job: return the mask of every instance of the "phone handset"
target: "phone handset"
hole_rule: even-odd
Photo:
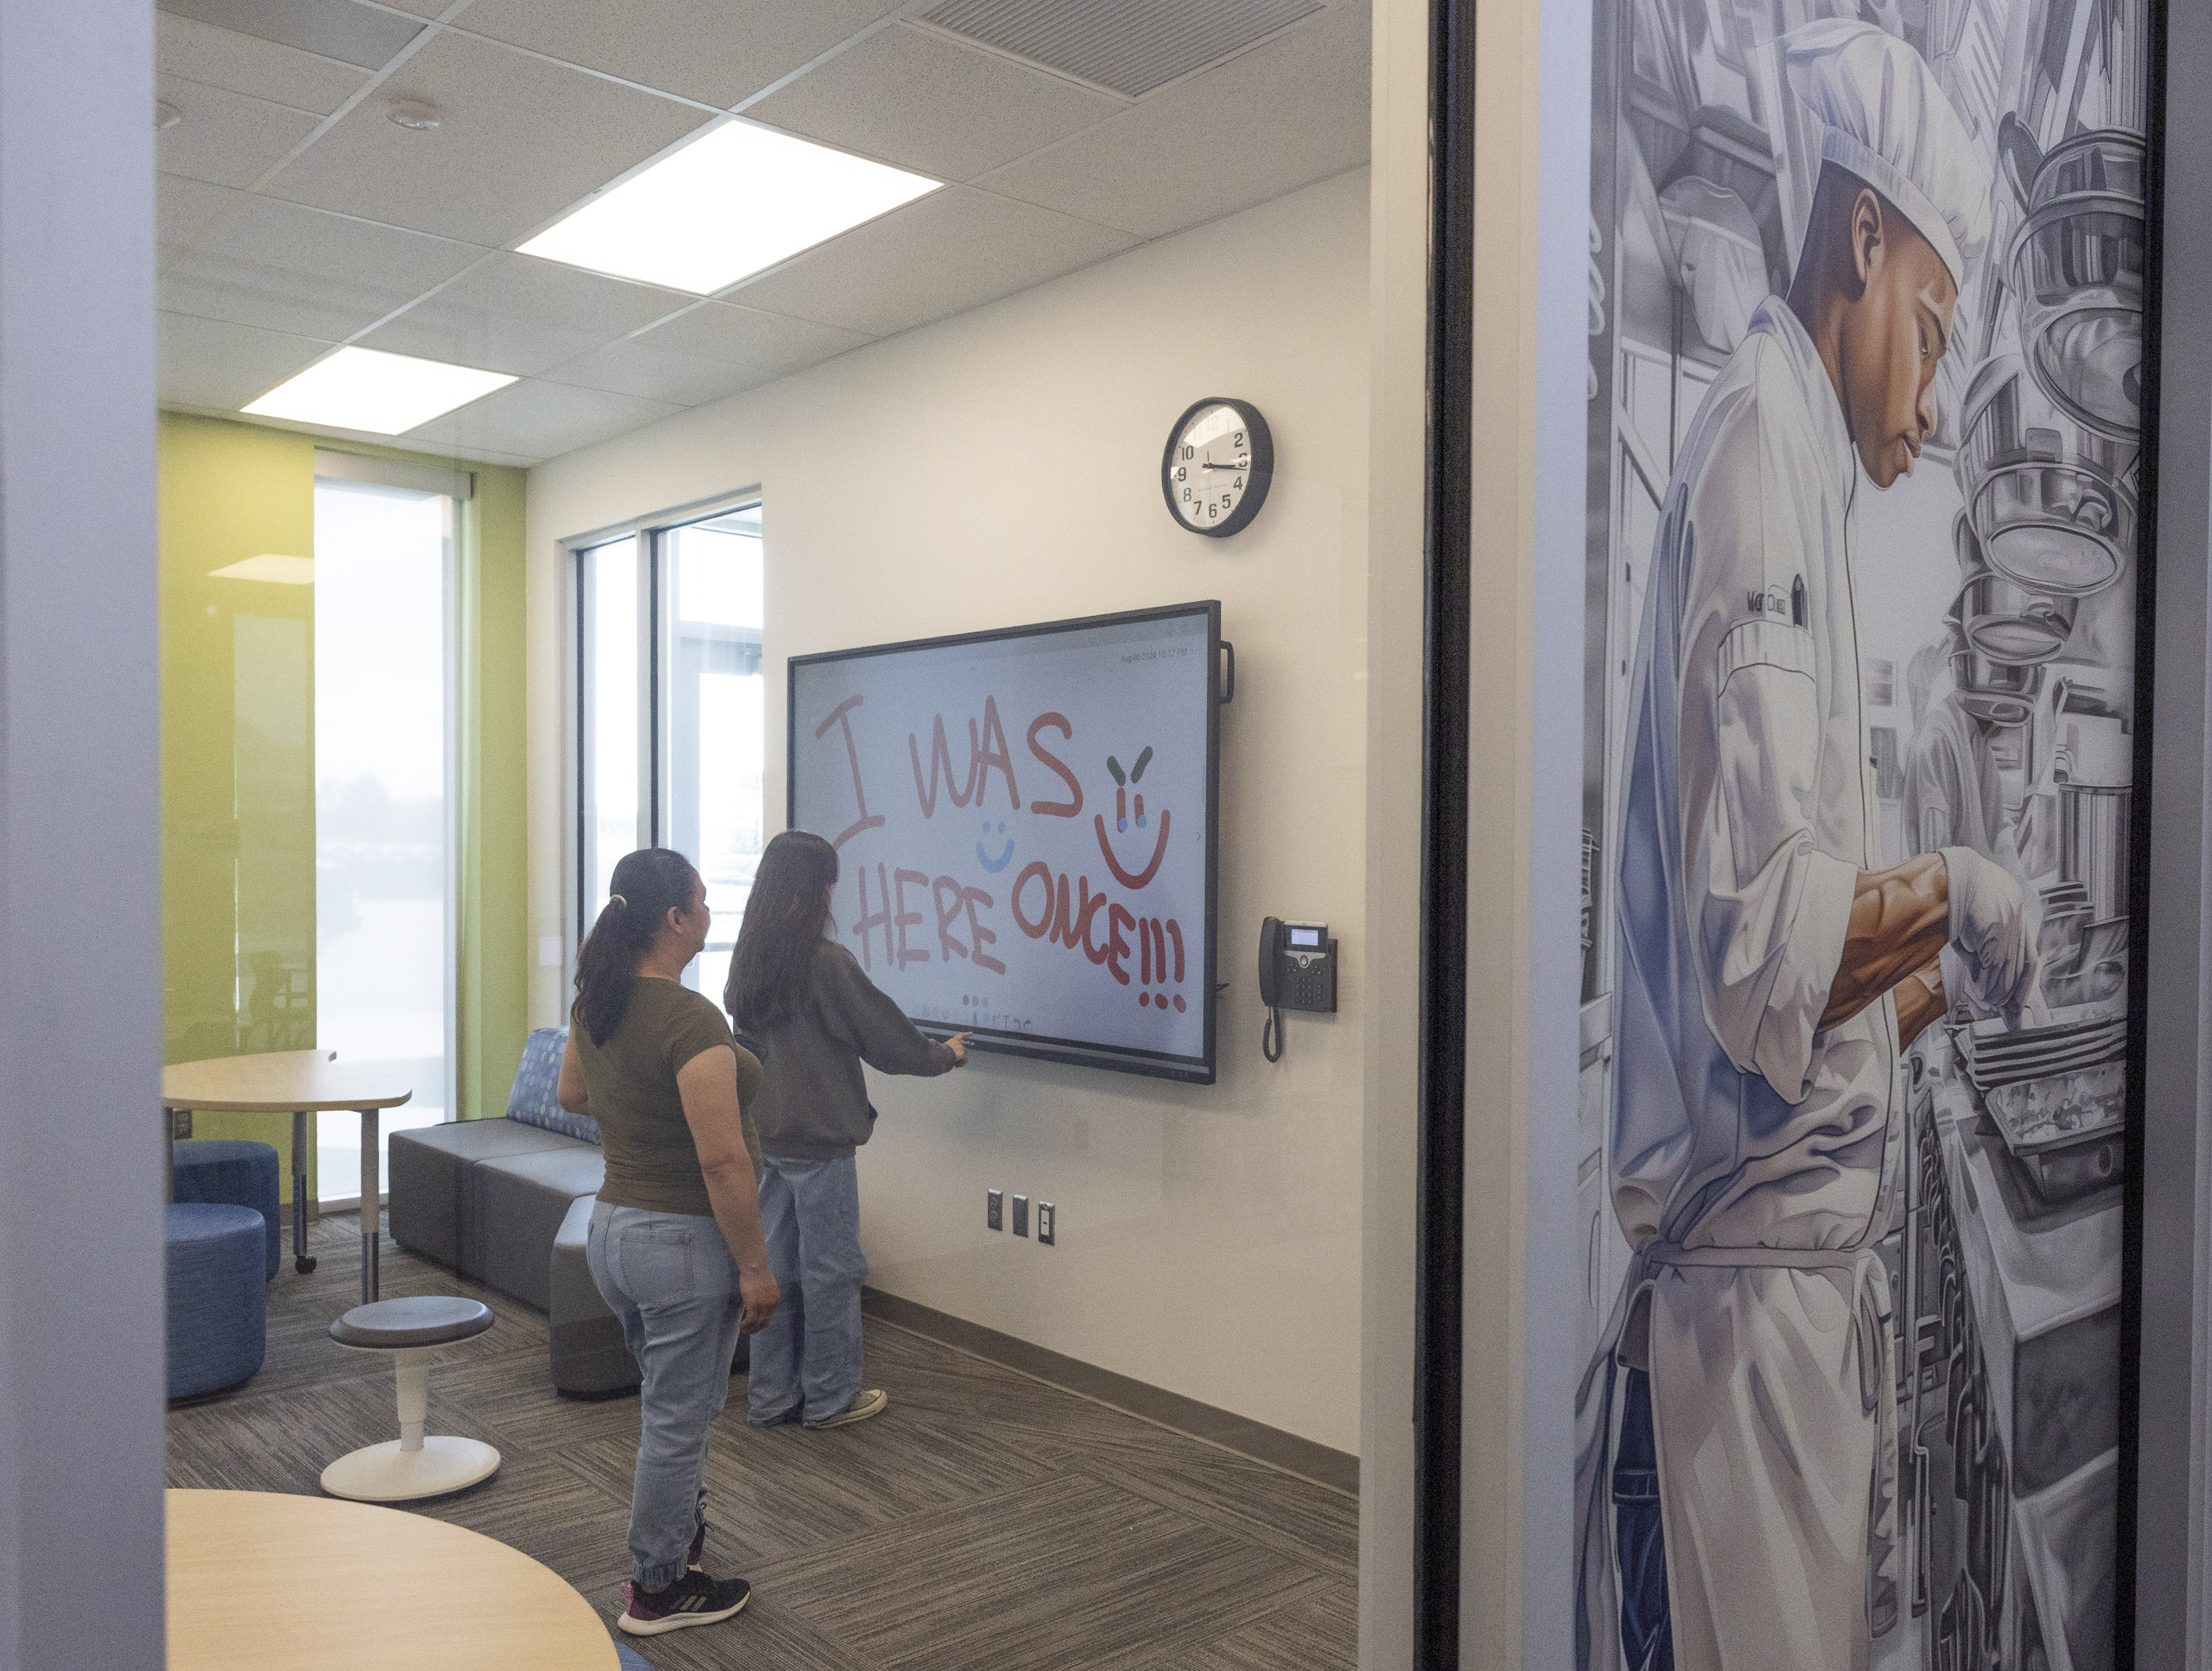
[[[1263,1054],[1270,1063],[1280,1060],[1285,1045],[1282,1012],[1286,1009],[1331,1014],[1336,1008],[1335,960],[1337,944],[1322,923],[1286,921],[1272,916],[1263,919],[1259,952],[1258,991],[1270,1014],[1262,1037]]]
[[[1264,1058],[1272,1064],[1279,1060],[1283,1053],[1284,1038],[1279,1003],[1281,957],[1285,927],[1282,920],[1270,915],[1263,919],[1258,957],[1258,990],[1261,1000],[1269,1011],[1269,1018],[1263,1026],[1262,1047]]]

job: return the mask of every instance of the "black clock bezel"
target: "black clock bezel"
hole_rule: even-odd
[[[1188,532],[1209,538],[1225,538],[1243,530],[1256,517],[1270,490],[1274,459],[1272,434],[1264,416],[1251,404],[1233,397],[1206,397],[1194,403],[1174,422],[1163,453],[1160,476],[1164,501],[1176,526]],[[1230,515],[1216,525],[1196,526],[1182,517],[1176,499],[1171,472],[1183,434],[1200,411],[1217,405],[1229,406],[1238,414],[1252,440],[1247,490]]]

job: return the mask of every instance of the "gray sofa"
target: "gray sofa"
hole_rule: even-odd
[[[605,1394],[635,1388],[641,1376],[622,1338],[619,1324],[598,1292],[585,1261],[585,1236],[605,1169],[596,1121],[560,1109],[555,1091],[568,1030],[538,1029],[529,1036],[503,1118],[469,1121],[392,1133],[389,1154],[389,1230],[396,1242],[549,1314],[553,1386],[568,1394]]]

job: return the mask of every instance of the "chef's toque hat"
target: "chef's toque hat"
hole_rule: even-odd
[[[1858,176],[1884,194],[1928,240],[1962,289],[1966,259],[1978,252],[1989,235],[1991,174],[1923,58],[1905,42],[1870,24],[1832,18],[1796,28],[1781,38],[1782,58],[1790,86],[1822,126],[1821,157]]]

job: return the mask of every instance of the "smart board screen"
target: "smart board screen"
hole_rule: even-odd
[[[842,861],[832,906],[833,932],[909,1017],[933,1031],[974,1030],[979,1047],[1207,1083],[1214,1077],[1212,1013],[1218,605],[1200,605],[796,658],[790,662],[789,824],[831,839]]]

